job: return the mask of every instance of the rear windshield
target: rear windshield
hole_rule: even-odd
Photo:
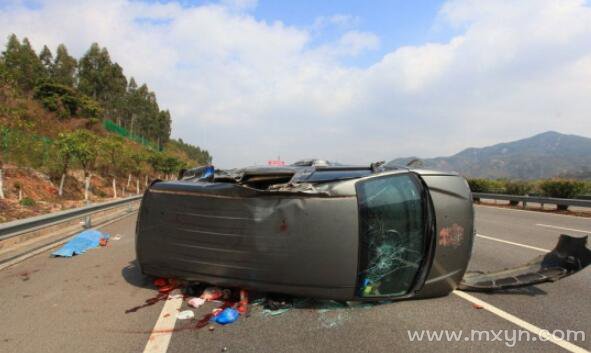
[[[414,281],[423,259],[425,246],[425,219],[421,184],[413,174],[401,174],[369,179],[356,184],[360,216],[360,243],[358,283],[358,296],[363,297],[369,297],[400,296],[405,294],[412,288]]]

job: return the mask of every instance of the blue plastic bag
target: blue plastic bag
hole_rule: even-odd
[[[239,312],[236,309],[232,308],[226,308],[219,314],[215,317],[215,322],[219,324],[224,325],[231,323],[232,323],[237,320],[239,316]]]

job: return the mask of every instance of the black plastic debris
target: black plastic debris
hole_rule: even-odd
[[[283,295],[273,294],[269,294],[264,301],[264,308],[273,311],[285,309],[289,309],[293,307],[293,298]]]
[[[583,269],[591,263],[591,251],[586,247],[587,237],[575,237],[562,234],[555,248],[547,254],[538,256],[522,266],[515,268],[492,272],[469,272],[465,274],[458,288],[464,291],[480,291],[485,292],[531,286],[537,284],[545,282],[552,282],[573,274]]]

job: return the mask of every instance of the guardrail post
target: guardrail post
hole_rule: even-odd
[[[131,203],[130,201],[127,205],[127,213],[131,213],[132,212],[132,208]]]
[[[523,209],[526,209],[527,205],[527,201],[524,200],[522,203]]]
[[[86,215],[84,218],[84,228],[87,229],[91,228],[92,226],[91,220],[91,216],[90,215]]]

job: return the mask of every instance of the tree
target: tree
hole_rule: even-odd
[[[78,88],[85,94],[90,96],[93,98],[102,102],[106,88],[106,78],[108,69],[111,65],[111,61],[108,52],[101,50],[100,46],[96,43],[93,43],[90,48],[83,57],[79,60],[79,70],[78,74],[79,82]]]
[[[184,167],[184,163],[177,158],[172,156],[166,155],[165,155],[161,162],[160,166],[160,170],[164,173],[167,179],[171,179],[173,175],[178,174],[178,171]]]
[[[98,154],[97,145],[98,139],[94,134],[87,130],[77,129],[72,134],[72,138],[74,143],[74,147],[72,154],[80,164],[84,172],[85,184],[84,199],[88,201],[91,173],[94,168]]]
[[[44,69],[44,76],[48,78],[51,77],[53,69],[53,56],[49,48],[45,45],[44,45],[42,50],[39,55],[39,58]]]
[[[8,73],[6,69],[6,66],[4,62],[4,59],[1,55],[0,58],[0,85],[4,85],[4,84],[8,83]]]
[[[81,59],[79,65],[79,89],[85,94],[99,101],[103,106],[107,115],[111,118],[117,116],[122,109],[125,94],[127,87],[127,80],[120,65],[112,63],[108,52],[106,48],[101,48],[97,43],[93,43],[91,47]]]
[[[20,59],[19,60],[20,52],[20,42],[15,34],[11,34],[8,39],[5,51],[2,52],[3,64],[4,69],[6,78],[16,82],[18,74],[18,70]]]
[[[103,164],[105,167],[106,173],[112,178],[113,198],[117,198],[117,187],[116,185],[117,171],[119,171],[122,164],[123,139],[117,136],[110,135],[100,141],[100,150]]]
[[[142,152],[142,150],[132,150],[129,155],[130,159],[130,169],[131,173],[135,175],[136,179],[136,194],[139,194],[139,182],[141,174],[144,169],[143,167],[148,158],[145,152]]]
[[[107,79],[107,88],[105,94],[104,100],[107,105],[106,113],[111,119],[116,120],[120,124],[120,117],[124,110],[125,100],[125,96],[127,88],[127,79],[123,73],[122,67],[116,63],[109,67]]]
[[[61,171],[60,186],[59,184],[58,194],[60,197],[63,196],[63,189],[65,180],[74,155],[74,152],[77,146],[76,136],[72,133],[60,133],[55,143],[57,153],[58,161]]]
[[[197,165],[205,165],[211,163],[211,157],[207,150],[202,150],[198,147],[184,142],[180,137],[178,140],[172,138],[167,144],[167,148],[177,149],[181,151],[192,161]]]
[[[77,92],[72,88],[68,86],[51,82],[42,82],[34,90],[34,98],[40,101],[47,110],[57,112],[60,117],[65,118],[75,115],[81,107],[82,103],[79,98]]]
[[[156,127],[157,141],[159,149],[162,149],[164,144],[168,142],[171,131],[171,116],[169,110],[160,111],[157,118]]]
[[[21,45],[18,41],[16,35],[12,34],[9,39],[6,49],[3,53],[6,69],[9,76],[20,88],[26,91],[30,91],[34,88],[36,83],[44,78],[44,69],[41,61],[33,49],[28,39],[24,38]]]
[[[3,168],[4,164],[4,157],[3,152],[1,157],[0,155],[0,199],[4,199],[5,198],[4,189],[3,190],[4,184],[4,172]],[[1,152],[1,148],[0,150]]]
[[[76,59],[69,55],[67,49],[64,44],[60,44],[57,49],[56,54],[55,60],[53,66],[51,77],[54,82],[71,87],[74,87],[76,81],[75,78],[77,63]]]

